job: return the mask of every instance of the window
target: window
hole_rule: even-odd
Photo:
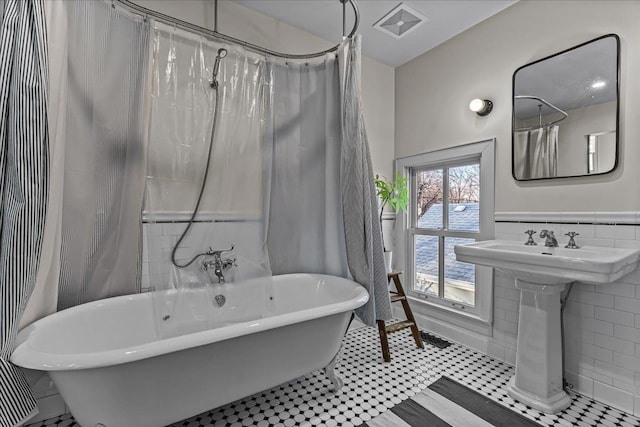
[[[399,255],[403,257],[410,296],[443,312],[448,321],[451,316],[462,316],[488,323],[490,319],[492,298],[492,269],[456,261],[454,246],[493,238],[494,141],[490,140],[400,159],[396,163],[397,170],[410,180],[410,207],[396,228]]]
[[[416,210],[411,213],[409,233],[413,241],[413,256],[414,264],[413,291],[428,297],[436,297],[471,307],[475,306],[475,265],[456,261],[454,250],[454,245],[474,243],[479,231],[479,203],[480,199],[479,184],[480,173],[479,159],[462,164],[432,167],[426,169],[412,168],[411,179],[412,196]]]
[[[587,135],[588,147],[588,173],[596,173],[597,169],[597,148],[596,150],[597,137],[594,135]]]

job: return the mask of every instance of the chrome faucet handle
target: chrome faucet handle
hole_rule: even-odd
[[[523,243],[526,245],[531,246],[537,245],[537,244],[533,239],[533,234],[534,234],[538,233],[534,230],[527,230],[526,229],[525,234],[528,234],[528,238],[527,242]]]
[[[211,246],[205,255],[212,256],[214,260],[210,261],[203,261],[203,268],[206,272],[209,268],[213,266],[217,269],[221,266],[223,262],[227,262],[231,259],[225,260],[222,259],[222,254],[226,252],[230,252],[234,250],[235,246],[233,243],[230,249],[217,250],[213,250]],[[232,265],[237,266],[235,261],[235,257],[232,257]]]
[[[568,232],[564,234],[569,237],[569,240],[565,248],[574,249],[578,249],[579,247],[576,243],[574,239],[574,237],[579,235],[579,233],[575,232]]]
[[[217,257],[221,256],[221,254],[226,252],[230,252],[234,250],[235,246],[233,243],[230,249],[217,250],[213,250],[212,247],[209,247],[209,252],[208,250],[207,255]]]
[[[228,257],[230,258],[225,258],[221,259],[223,269],[224,268],[236,267],[238,266],[236,257]]]

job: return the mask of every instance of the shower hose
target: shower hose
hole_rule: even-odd
[[[171,260],[174,266],[178,268],[186,268],[192,264],[201,256],[208,255],[208,252],[200,253],[192,257],[189,261],[184,264],[180,264],[176,259],[176,255],[178,248],[189,232],[198,213],[209,173],[211,160],[212,149],[217,125],[218,113],[219,94],[217,76],[220,59],[226,56],[226,50],[220,49],[216,58],[216,65],[214,65],[213,78],[211,85],[215,94],[215,100],[213,116],[213,120],[208,149],[206,165],[202,183],[194,210],[188,222],[188,224],[172,249]]]

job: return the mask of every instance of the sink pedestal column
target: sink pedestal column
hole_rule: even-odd
[[[516,359],[516,372],[508,384],[508,394],[514,399],[531,407],[546,413],[556,413],[568,407],[572,399],[563,391],[562,353],[561,330],[560,326],[561,318],[561,309],[560,294],[566,288],[564,284],[545,285],[516,279],[516,287],[521,290]]]

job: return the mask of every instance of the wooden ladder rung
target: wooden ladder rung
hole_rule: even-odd
[[[418,348],[424,348],[418,327],[410,307],[399,277],[402,271],[393,271],[386,274],[389,281],[393,280],[393,285],[396,287],[394,292],[390,285],[389,290],[391,303],[401,301],[407,320],[401,321],[386,326],[384,320],[377,320],[378,329],[382,348],[383,358],[385,362],[390,362],[391,358],[387,335],[404,329],[409,328]]]
[[[403,321],[394,323],[387,326],[386,325],[386,330],[387,334],[397,332],[404,329],[412,327],[415,323],[411,321],[407,320],[408,321]]]

